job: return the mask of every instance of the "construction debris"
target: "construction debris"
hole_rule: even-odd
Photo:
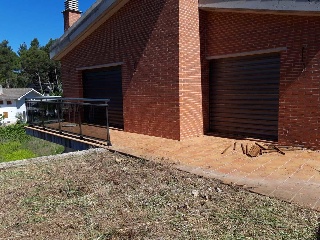
[[[256,142],[254,143],[261,148],[263,150],[267,150],[267,148]]]
[[[240,143],[242,153],[248,156],[249,157],[256,157],[263,154],[273,153],[276,152],[285,155],[286,150],[287,151],[303,150],[306,149],[302,146],[283,146],[276,144],[264,144],[260,142],[256,142],[252,145],[248,147],[248,144],[244,145],[243,143]],[[228,145],[221,154],[225,154],[227,151],[232,145],[232,144]],[[237,142],[233,142],[233,150],[235,151],[236,149]]]
[[[232,146],[230,145],[220,154],[222,154],[226,153],[226,151]]]
[[[257,145],[253,145],[248,152],[247,155],[251,157],[257,157],[260,153],[261,148],[258,146]]]
[[[275,149],[280,153],[283,155],[284,155],[286,154],[277,147],[275,145],[274,148]]]
[[[243,144],[241,142],[241,147],[243,154],[246,154],[246,151]]]

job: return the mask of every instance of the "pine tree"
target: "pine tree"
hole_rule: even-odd
[[[18,73],[20,66],[19,62],[19,58],[9,45],[9,43],[7,40],[3,40],[0,44],[0,84],[6,87],[17,87]]]

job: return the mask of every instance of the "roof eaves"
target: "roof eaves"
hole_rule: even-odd
[[[27,92],[18,98],[17,99],[18,101],[22,99],[23,97],[27,95],[31,92],[35,92],[37,94],[41,96],[44,96],[42,94],[37,91],[33,89],[31,89],[31,90]]]
[[[56,42],[52,47],[50,53],[50,57],[55,60],[60,60],[64,56],[82,41],[95,30],[100,26],[109,18],[113,15],[130,0],[99,0],[89,8],[72,27],[69,28]]]

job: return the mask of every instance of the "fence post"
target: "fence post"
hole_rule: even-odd
[[[78,113],[79,121],[80,135],[80,139],[83,139],[82,128],[82,124],[80,112],[81,110],[81,108],[82,104],[81,106],[79,102],[78,109]]]
[[[42,114],[41,112],[42,120],[42,128],[45,129],[44,122],[45,115],[45,111],[46,110],[42,109]],[[41,100],[41,106],[44,107],[42,99]]]
[[[62,101],[61,103],[58,99],[57,104],[57,111],[58,119],[59,129],[59,133],[61,133],[61,126],[60,115],[60,111],[62,108],[61,109]]]
[[[106,122],[107,128],[107,146],[112,146],[110,138],[109,122],[108,115],[108,101],[105,102],[106,106],[106,118],[107,124]]]
[[[26,120],[25,120],[27,124],[30,124],[29,112],[31,111],[29,111],[30,105],[29,101],[26,97],[25,101],[26,109]]]

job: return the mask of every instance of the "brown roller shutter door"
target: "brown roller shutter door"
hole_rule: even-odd
[[[277,140],[278,136],[278,121],[279,99],[280,61],[280,54],[268,54],[266,55],[259,55],[213,60],[210,64],[210,131],[221,133],[233,134],[243,136],[271,140]]]
[[[105,98],[110,99],[109,110],[109,122],[110,126],[119,128],[123,128],[123,104],[122,87],[122,83],[121,66],[111,67],[100,69],[88,70],[83,72],[83,92],[84,98],[91,98],[98,99]],[[99,110],[95,110],[95,118],[93,123],[91,119],[91,123],[103,125],[105,118],[105,112]],[[88,109],[88,113],[85,115],[90,115]]]

